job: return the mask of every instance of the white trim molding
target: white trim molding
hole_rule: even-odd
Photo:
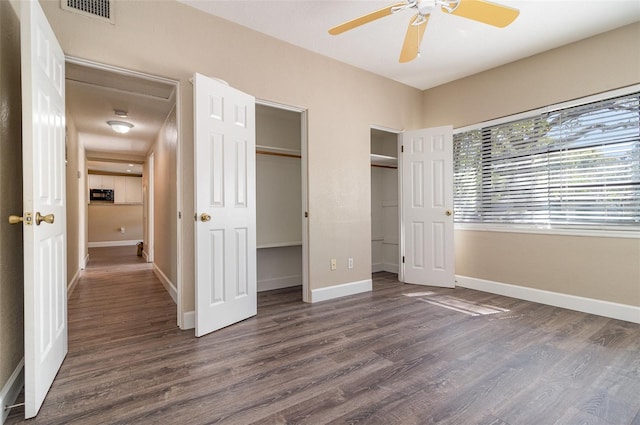
[[[140,242],[140,240],[122,240],[120,241],[108,241],[92,242],[88,242],[88,246],[89,248],[100,247],[105,247],[128,246],[135,246],[136,244]]]
[[[4,423],[10,412],[10,408],[5,410],[5,406],[12,405],[14,404],[20,392],[24,385],[24,359],[23,357],[5,384],[0,392],[0,403],[1,409],[0,424]]]
[[[80,274],[82,270],[83,269],[78,269],[73,277],[67,286],[67,297],[69,298],[76,286],[79,280]]]
[[[456,275],[457,286],[534,302],[577,311],[635,323],[640,323],[640,307],[572,295],[565,294],[538,289],[491,281],[469,277]]]
[[[195,311],[187,311],[189,312],[184,312],[182,318],[182,325],[180,329],[184,330],[193,329],[195,328]]]
[[[156,264],[153,264],[153,272],[163,285],[175,303],[177,304],[177,290],[175,286],[167,276],[158,268]]]
[[[300,286],[302,285],[302,275],[293,275],[291,276],[283,276],[274,278],[258,280],[257,283],[257,292],[260,292],[278,289]]]
[[[333,286],[315,289],[311,289],[311,302],[314,303],[347,296],[365,292],[372,292],[372,279],[367,279],[365,280],[352,282]]]
[[[387,263],[372,263],[372,273],[382,272],[386,272],[398,274],[399,270],[399,268],[397,264]]]

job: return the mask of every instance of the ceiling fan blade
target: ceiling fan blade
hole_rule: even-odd
[[[482,0],[460,0],[458,5],[450,12],[443,8],[443,12],[451,13],[451,14],[480,22],[497,27],[504,28],[513,22],[519,16],[519,10],[513,8]]]
[[[393,8],[405,6],[408,4],[405,2],[399,2],[373,12],[354,19],[329,29],[329,34],[333,35],[337,35],[362,25],[389,15],[393,13]]]
[[[412,25],[418,19],[420,15],[416,14],[411,20],[406,33],[402,49],[399,60],[400,63],[406,63],[416,58],[419,52],[419,48],[427,25],[428,23],[429,15],[424,15],[424,22],[418,25]]]

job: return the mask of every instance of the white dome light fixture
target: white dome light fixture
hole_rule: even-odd
[[[134,126],[130,123],[122,121],[107,121],[107,124],[117,133],[121,134],[125,134],[129,132]]]

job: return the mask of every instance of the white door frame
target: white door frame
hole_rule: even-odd
[[[182,303],[182,268],[183,260],[181,219],[182,213],[181,207],[183,206],[182,181],[181,140],[182,114],[180,101],[181,97],[180,82],[177,80],[127,69],[68,55],[65,55],[65,62],[96,69],[144,79],[151,81],[161,82],[175,86],[175,99],[177,136],[176,147],[176,196],[175,217],[177,224],[177,256],[176,260],[177,274],[175,283],[177,292],[177,325],[182,328],[183,324]],[[87,212],[86,203],[80,203],[79,208],[79,223],[87,223]],[[85,232],[84,240],[79,249],[83,255],[87,252],[88,240],[88,236]],[[86,176],[86,168],[84,173]]]
[[[299,113],[301,121],[301,174],[302,220],[302,300],[307,303],[311,303],[309,280],[309,224],[308,215],[309,211],[308,202],[308,112],[306,108],[287,105],[256,98],[256,104],[293,112]]]

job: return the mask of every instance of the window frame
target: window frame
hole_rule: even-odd
[[[454,230],[489,231],[496,232],[521,233],[600,237],[635,238],[640,239],[640,227],[633,226],[628,228],[612,229],[604,225],[601,229],[596,226],[588,228],[554,227],[550,225],[540,225],[511,223],[507,224],[485,223],[464,223],[454,222]],[[476,130],[480,130],[495,126],[532,118],[564,109],[581,106],[586,104],[605,100],[627,95],[640,91],[640,83],[629,86],[567,101],[547,106],[462,127],[454,128],[453,135]]]

